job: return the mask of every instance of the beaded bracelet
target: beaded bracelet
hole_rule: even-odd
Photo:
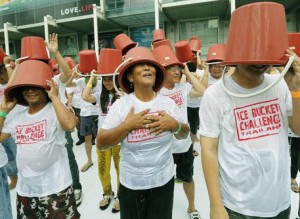
[[[182,125],[179,121],[178,125],[179,123],[178,129],[174,132],[173,133],[174,135],[178,135],[181,131],[182,127]]]
[[[7,114],[7,113],[0,111],[0,117],[6,118]]]

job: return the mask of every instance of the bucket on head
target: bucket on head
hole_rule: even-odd
[[[131,49],[137,46],[137,42],[133,42],[126,34],[122,33],[116,36],[113,41],[115,48],[121,50],[122,54],[123,55],[124,55]]]
[[[78,70],[83,74],[91,74],[89,73],[93,70],[96,70],[97,68],[98,62],[97,64],[96,52],[93,50],[83,50],[79,52],[79,63]]]
[[[168,45],[164,45],[157,47],[154,50],[153,48],[153,53],[156,59],[160,64],[166,68],[167,67],[173,65],[177,65],[182,68],[184,68],[184,66],[182,62],[180,62],[172,50]]]
[[[192,60],[194,57],[194,55],[192,51],[190,46],[189,41],[183,40],[176,42],[175,47],[175,52],[177,57],[180,62],[187,62],[192,61]]]
[[[157,29],[153,31],[153,34],[152,43],[162,40],[165,40],[166,39],[164,30],[162,29]]]
[[[173,52],[173,48],[171,43],[169,39],[163,39],[165,40],[161,40],[159,41],[153,42],[152,47],[153,45],[153,49],[154,49],[160,46],[165,45],[169,46]]]
[[[113,75],[118,66],[122,63],[122,55],[121,50],[117,49],[102,48],[100,52],[100,59],[98,64],[97,73],[102,75],[103,76],[109,76]]]
[[[206,63],[213,62],[223,62],[225,57],[226,45],[227,44],[217,44],[209,47],[207,57]]]
[[[293,47],[293,51],[297,54],[296,55],[300,57],[300,33],[288,33],[288,41],[289,47]]]
[[[155,83],[153,87],[153,89],[155,92],[161,89],[164,83],[165,77],[165,71],[163,66],[157,62],[156,58],[150,50],[144,47],[136,47],[132,49],[125,55],[125,60],[120,68],[118,80],[120,86],[124,92],[129,93],[131,92],[130,83],[130,82],[127,78],[127,74],[131,72],[127,71],[131,68],[130,67],[136,65],[134,64],[143,63],[149,63],[153,65],[155,67],[156,71],[156,78]]]
[[[23,105],[28,105],[23,96],[22,92],[22,88],[30,86],[34,87],[38,87],[44,89],[50,89],[50,87],[48,86],[46,81],[51,79],[53,75],[51,67],[47,64],[41,61],[37,60],[28,60],[19,64],[19,66],[16,71],[16,75],[11,85],[6,88],[5,93],[5,97],[9,100],[13,100],[11,99],[16,98],[18,104]]]
[[[272,2],[259,2],[246,5],[236,9],[232,14],[229,28],[227,45],[224,63],[225,65],[248,64],[284,65],[287,61],[288,57],[285,57],[285,51],[288,47],[288,42],[286,22],[285,11],[284,7],[280,4]]]
[[[196,36],[192,36],[189,41],[190,46],[193,53],[195,53],[199,50],[201,49],[201,41],[200,37]]]
[[[49,58],[43,38],[34,36],[29,36],[27,37],[23,37],[21,41],[21,57],[25,57],[28,56],[30,60],[41,60],[48,61],[49,59]]]

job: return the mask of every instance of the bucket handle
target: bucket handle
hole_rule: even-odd
[[[295,58],[295,56],[291,56],[290,55],[289,60],[285,67],[276,81],[275,81],[266,87],[260,90],[250,94],[240,94],[232,92],[227,89],[225,85],[225,79],[224,74],[225,76],[226,66],[224,69],[222,76],[222,86],[225,92],[231,96],[235,97],[244,98],[252,97],[263,93],[270,89],[274,86],[279,83],[279,82],[285,75],[292,64]]]
[[[118,72],[120,68],[121,67],[126,63],[132,60],[133,58],[131,57],[125,60],[118,66],[114,72],[113,77],[113,85],[115,90],[120,97],[123,97],[124,95],[124,93],[119,90],[116,84],[115,76],[119,74]]]

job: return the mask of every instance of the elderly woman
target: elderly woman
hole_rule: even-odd
[[[109,111],[97,136],[97,146],[101,149],[108,148],[121,142],[120,181],[119,196],[121,212],[121,219],[134,219],[141,218],[148,219],[152,218],[163,219],[172,219],[174,184],[174,166],[171,149],[173,135],[180,139],[188,136],[189,132],[189,128],[187,124],[182,123],[183,118],[179,116],[178,109],[174,101],[157,93],[163,85],[165,75],[164,69],[156,60],[150,50],[142,47],[137,47],[130,50],[125,57],[125,61],[120,69],[118,80],[122,90],[128,94],[116,101]]]

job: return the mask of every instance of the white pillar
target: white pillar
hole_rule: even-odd
[[[9,23],[4,23],[4,32],[5,46],[5,53],[8,55],[10,55],[9,43],[8,28]]]
[[[93,13],[94,29],[94,35],[95,49],[97,60],[98,63],[99,61],[99,47],[98,32],[98,22],[97,9],[97,5],[95,4],[93,4]]]
[[[155,13],[155,29],[159,29],[159,0],[154,0],[154,5],[155,3],[154,7]]]
[[[233,12],[236,8],[236,0],[230,0],[231,11],[231,15]]]
[[[49,42],[49,32],[48,21],[48,17],[46,16],[44,16],[44,30],[45,40],[48,44]],[[50,56],[48,48],[46,47],[47,52],[48,56],[49,57],[50,57],[49,54]]]

